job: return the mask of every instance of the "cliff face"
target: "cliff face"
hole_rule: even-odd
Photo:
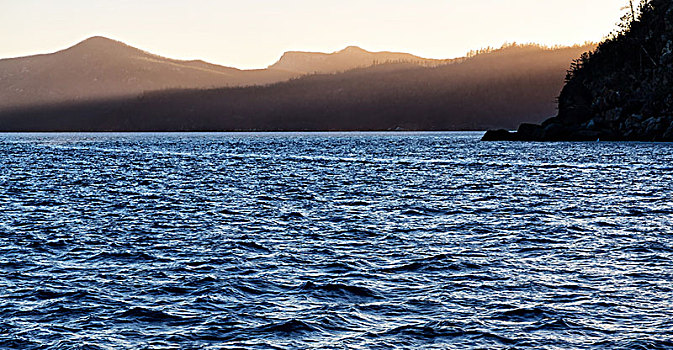
[[[550,119],[539,125],[523,124],[515,134],[504,130],[490,131],[484,136],[484,141],[505,140],[536,141],[589,141],[604,140],[627,141],[673,141],[673,2],[669,0],[644,0],[639,7],[639,13],[634,20],[626,18],[621,30],[613,34],[611,38],[600,44],[594,52],[587,53],[573,63],[566,80],[566,84],[559,97],[558,116]]]

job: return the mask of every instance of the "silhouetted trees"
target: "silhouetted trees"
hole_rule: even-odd
[[[167,91],[148,93],[139,98],[94,103],[53,106],[0,114],[0,130],[159,131],[266,130],[480,130],[496,127],[512,128],[522,122],[539,122],[555,113],[555,98],[563,85],[563,75],[572,59],[593,46],[553,49],[530,45],[512,44],[451,63],[430,67],[420,67],[414,63],[396,62],[375,65],[338,74],[314,75],[268,86],[205,90]]]

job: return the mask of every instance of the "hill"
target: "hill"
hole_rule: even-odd
[[[386,63],[335,74],[310,75],[274,85],[201,90],[176,90],[147,93],[135,97],[84,103],[65,103],[0,112],[0,130],[9,131],[188,131],[267,130],[480,130],[493,127],[511,127],[523,121],[539,122],[555,113],[555,99],[563,84],[563,77],[572,59],[594,47],[590,45],[565,48],[546,48],[533,45],[512,45],[496,50],[489,50],[467,58],[440,65],[426,66],[411,62]]]
[[[391,63],[409,63],[424,66],[429,66],[452,62],[449,60],[441,60],[427,59],[406,53],[384,52],[370,52],[355,46],[351,46],[340,51],[329,54],[310,52],[298,52],[294,51],[285,53],[278,62],[268,68],[273,69],[277,69],[294,72],[301,74],[321,74],[342,72],[356,68],[363,68],[378,64]]]
[[[0,109],[68,101],[83,101],[126,96],[134,96],[143,92],[173,88],[205,88],[260,84],[265,84],[289,79],[297,75],[279,70],[271,71],[246,71],[210,64],[200,61],[185,61],[173,60],[154,55],[113,40],[101,37],[95,37],[86,40],[68,49],[51,54],[0,60]]]
[[[371,65],[377,62],[402,61],[420,65],[425,65],[444,61],[425,59],[404,53],[374,53],[358,48],[352,47],[330,54],[303,52],[287,52],[279,62],[266,69],[252,70],[241,70],[200,61],[183,61],[170,59],[146,52],[117,41],[102,37],[93,37],[65,50],[50,54],[0,60],[0,110],[33,105],[67,102],[81,102],[122,97],[132,97],[145,92],[172,89],[200,89],[262,85],[284,81],[311,73],[334,73]]]
[[[673,50],[673,3],[669,0],[641,1],[638,11],[626,16],[619,30],[599,45],[595,51],[585,54],[575,62],[567,76],[566,83],[559,98],[559,112],[557,116],[545,121],[541,125],[522,124],[515,134],[503,130],[488,132],[483,140],[582,141],[611,140],[618,141],[673,141]]]

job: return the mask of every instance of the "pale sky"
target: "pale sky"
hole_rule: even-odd
[[[162,56],[179,59],[203,59],[210,62],[240,68],[263,68],[273,63],[287,50],[333,52],[354,44],[372,51],[400,51],[430,58],[450,58],[464,55],[469,50],[501,45],[506,42],[533,42],[551,45],[580,43],[600,40],[615,28],[628,0],[244,0],[240,1],[226,0],[0,0],[0,59],[56,51],[70,46],[88,37],[98,35],[109,37]]]

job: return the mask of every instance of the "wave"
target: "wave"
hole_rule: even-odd
[[[170,322],[186,320],[183,317],[166,312],[161,310],[157,310],[141,307],[134,307],[118,315],[119,318],[141,321],[146,322]]]
[[[168,259],[162,258],[143,252],[121,251],[113,251],[111,252],[102,252],[94,255],[87,259],[91,261],[106,261],[113,260],[132,261],[136,262],[141,261],[171,261]]]
[[[555,313],[547,309],[536,307],[532,307],[530,308],[517,308],[504,311],[498,311],[491,317],[494,319],[510,321],[515,322],[522,322],[539,321],[545,319],[553,319],[556,315]]]
[[[244,242],[239,242],[237,243],[240,247],[259,251],[268,252],[272,251],[270,249],[258,243],[250,241],[242,241]]]
[[[304,283],[301,287],[302,290],[313,291],[319,291],[357,297],[366,298],[381,299],[381,296],[377,293],[368,288],[354,285],[343,284],[339,283],[330,283],[319,285],[309,281],[309,282]]]
[[[509,337],[484,330],[478,329],[472,326],[467,326],[454,323],[450,321],[434,321],[430,322],[400,326],[380,333],[369,334],[374,337],[404,337],[433,339],[440,338],[467,338],[469,343],[473,345],[480,341],[489,340],[502,344],[511,345],[518,341]]]
[[[61,291],[59,290],[45,289],[40,288],[35,290],[30,295],[41,300],[48,300],[65,298],[78,299],[82,299],[90,295],[89,293],[83,290],[73,290]]]
[[[473,270],[477,270],[481,268],[481,265],[470,262],[458,260],[446,254],[439,254],[434,256],[413,261],[413,262],[397,266],[380,269],[380,271],[386,273],[407,272],[411,272],[449,270],[454,271]]]
[[[302,333],[315,332],[319,330],[317,328],[303,321],[295,319],[291,319],[293,320],[281,321],[272,323],[258,328],[253,331],[259,332],[268,333]]]

